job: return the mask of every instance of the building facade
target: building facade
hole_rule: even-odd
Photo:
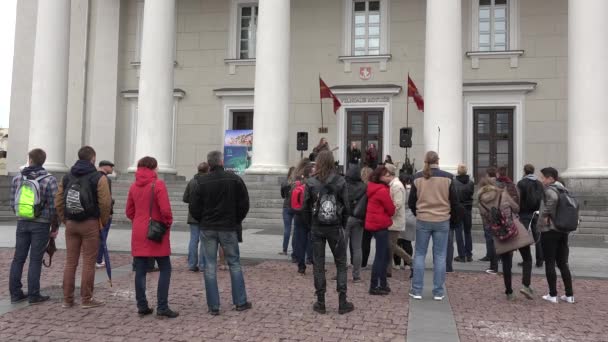
[[[309,153],[322,136],[327,138],[340,164],[346,160],[346,148],[353,140],[364,147],[375,142],[382,156],[390,153],[395,161],[404,161],[405,150],[399,147],[399,128],[413,127],[413,146],[408,153],[420,170],[425,150],[439,150],[442,167],[454,171],[458,163],[467,163],[475,176],[491,165],[508,165],[514,177],[519,177],[524,164],[530,162],[538,166],[556,166],[566,177],[604,182],[608,179],[608,111],[602,101],[608,91],[608,21],[608,0],[169,0],[22,0],[18,2],[10,128],[9,172],[15,172],[22,163],[29,148],[42,147],[48,152],[48,168],[60,172],[72,163],[81,144],[91,144],[98,152],[98,158],[115,160],[118,172],[132,171],[137,159],[147,154],[157,157],[161,173],[189,176],[208,151],[222,148],[226,129],[254,129],[252,173],[283,173],[301,157],[296,148],[296,132],[308,132]],[[334,115],[330,100],[319,101],[319,77],[323,78],[343,104]],[[425,100],[424,113],[407,97],[407,74],[413,79]]]

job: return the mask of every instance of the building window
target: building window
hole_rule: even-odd
[[[240,59],[255,59],[255,54],[258,13],[258,6],[254,4],[250,4],[248,5],[243,5],[239,7],[239,28],[238,33],[239,37],[238,42],[238,55]]]
[[[509,8],[507,0],[479,0],[479,18],[478,22],[479,42],[479,51],[504,51],[508,50],[509,38]]]
[[[353,42],[352,49],[353,56],[379,55],[381,46],[381,1],[354,1],[353,10],[353,33],[352,38]]]

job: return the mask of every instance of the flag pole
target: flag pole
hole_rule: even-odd
[[[406,95],[406,127],[409,127],[409,79],[410,81],[409,70],[408,72],[407,88]]]
[[[321,126],[322,130],[324,127],[323,114],[322,99],[320,95],[319,99],[320,105],[321,121]],[[319,72],[319,80],[321,80],[321,77]]]

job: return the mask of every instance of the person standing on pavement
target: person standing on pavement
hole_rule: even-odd
[[[454,232],[456,237],[457,250],[458,256],[452,259],[457,262],[473,262],[472,251],[472,236],[471,232],[472,228],[472,212],[474,191],[474,182],[467,173],[467,168],[465,164],[460,164],[457,171],[457,175],[454,179],[454,184],[460,203],[464,208],[464,214],[462,222],[456,225]],[[452,249],[452,255],[453,253],[453,242],[449,242],[449,245]]]
[[[197,179],[197,185],[191,193],[189,208],[191,215],[199,222],[205,253],[206,265],[204,277],[207,304],[210,315],[220,315],[220,299],[217,281],[217,262],[218,244],[223,248],[226,261],[229,267],[232,291],[232,299],[237,311],[244,311],[252,308],[252,303],[247,301],[246,288],[240,261],[240,255],[238,243],[242,241],[242,223],[249,210],[249,197],[247,189],[242,179],[238,175],[224,171],[223,153],[219,151],[210,151],[207,156],[207,162],[210,168],[209,174],[204,177]]]
[[[307,180],[306,191],[309,195],[305,204],[306,211],[311,213],[310,219],[313,242],[313,260],[314,282],[317,299],[313,306],[314,311],[322,314],[326,314],[325,299],[326,288],[325,257],[326,243],[328,244],[332,252],[337,270],[337,291],[339,295],[339,314],[344,314],[354,310],[354,305],[347,301],[347,277],[346,252],[347,248],[344,229],[345,224],[350,213],[350,206],[348,200],[348,189],[345,179],[336,173],[333,155],[330,151],[323,151],[316,157],[315,175]]]
[[[111,203],[110,216],[107,225],[103,227],[103,228],[100,234],[100,244],[98,252],[96,264],[96,268],[101,268],[105,266],[104,257],[104,246],[106,246],[108,234],[112,223],[113,209],[115,201],[112,198]],[[102,176],[107,177],[108,186],[110,191],[110,197],[112,194],[112,186],[110,178],[107,176],[112,175],[114,169],[114,165],[111,161],[103,160],[98,164],[98,170]]]
[[[199,222],[193,218],[189,212],[188,214],[187,222],[190,228],[190,239],[188,251],[188,263],[189,271],[194,272],[204,272],[205,266],[204,246],[200,238],[200,231]],[[205,176],[209,171],[209,166],[207,162],[203,162],[198,165],[198,173],[191,179],[186,188],[183,197],[183,203],[190,203],[190,194],[194,188],[195,188],[199,178]]]
[[[367,268],[371,247],[371,242],[373,235],[370,231],[364,229],[362,239],[362,259],[361,268]],[[364,184],[368,184],[369,178],[374,170],[367,166],[364,166],[361,170],[361,179]]]
[[[17,216],[16,240],[14,256],[10,267],[9,288],[12,304],[28,300],[30,304],[38,304],[46,301],[51,297],[40,294],[40,278],[43,258],[49,238],[53,238],[57,236],[59,225],[55,208],[54,200],[58,187],[56,178],[46,171],[43,166],[46,160],[46,153],[41,149],[33,149],[28,153],[29,163],[12,181],[10,197],[10,206]],[[29,252],[30,257],[28,273],[28,294],[23,292],[21,283],[23,268]],[[34,199],[37,194],[40,203],[36,204]]]
[[[418,300],[422,299],[422,295],[424,283],[425,260],[429,243],[433,239],[433,258],[434,268],[433,291],[434,300],[444,300],[444,287],[446,272],[446,257],[450,219],[460,211],[460,204],[453,183],[453,175],[439,169],[439,155],[433,151],[426,152],[423,171],[415,175],[409,199],[409,207],[417,218],[416,239],[414,262],[414,275],[409,295],[413,298]]]
[[[390,190],[386,182],[389,171],[383,166],[378,166],[370,176],[367,188],[367,198],[368,196],[367,211],[365,221],[365,230],[370,231],[376,242],[376,252],[372,269],[369,293],[371,295],[388,295],[391,291],[387,281],[387,266],[389,263],[389,237],[388,228],[393,225],[392,217],[395,215],[395,206],[390,195]]]
[[[74,306],[75,277],[79,259],[82,252],[81,297],[81,307],[87,309],[104,305],[104,301],[98,301],[93,298],[95,271],[95,264],[100,242],[100,231],[108,224],[111,210],[111,196],[107,177],[101,175],[95,167],[96,153],[91,146],[83,146],[78,152],[78,160],[63,179],[59,186],[55,199],[55,204],[59,218],[66,226],[65,238],[67,251],[63,279],[64,302],[63,307],[68,308]]]
[[[415,241],[416,231],[416,218],[412,213],[410,208],[406,204],[405,213],[405,229],[401,232],[398,240],[398,244],[408,255],[413,256],[413,247],[412,242]],[[402,174],[399,177],[399,179],[402,183],[405,189],[405,198],[408,200],[411,190],[412,175]],[[396,265],[400,265],[401,261],[401,258],[397,256],[394,256],[394,260]],[[409,268],[410,266],[410,279],[413,278],[413,265],[410,261]],[[404,267],[406,264],[404,260]]]
[[[381,178],[382,181],[389,186],[391,198],[395,208],[395,212],[391,219],[393,224],[388,229],[388,243],[389,257],[387,261],[387,277],[392,277],[393,256],[398,256],[403,259],[405,264],[411,264],[411,255],[404,251],[398,244],[400,233],[405,230],[406,211],[405,210],[406,204],[405,189],[403,185],[396,175],[398,169],[392,164],[385,164],[386,173]]]
[[[367,186],[361,179],[361,175],[360,168],[356,165],[350,167],[345,178],[347,184],[348,194],[348,199],[351,209],[351,215],[348,217],[346,225],[346,241],[352,249],[351,256],[353,267],[352,274],[354,283],[361,282],[360,270],[361,272],[362,246],[362,239],[364,228],[364,216],[355,217],[358,213],[356,209],[360,201],[364,201],[366,196]],[[363,210],[363,214],[365,214],[366,206]]]
[[[298,274],[305,274],[306,268],[306,257],[312,258],[312,246],[311,235],[310,218],[311,212],[306,210],[310,208],[303,207],[301,211],[295,212],[294,219],[294,246],[293,248],[298,267]],[[298,164],[294,171],[294,181],[299,181],[305,185],[312,172],[313,165],[307,158],[303,158]]]
[[[511,301],[515,299],[512,287],[512,267],[513,251],[518,248],[524,261],[524,265],[522,277],[522,287],[519,292],[529,299],[534,299],[534,290],[530,287],[531,283],[531,270],[532,270],[530,249],[529,245],[519,248],[519,239],[526,238],[519,233],[518,235],[509,239],[502,241],[493,235],[494,245],[501,260],[503,272],[503,277],[507,299]],[[482,187],[479,192],[479,197],[480,213],[486,222],[490,222],[490,213],[493,207],[499,210],[503,213],[511,213],[515,225],[522,225],[517,219],[517,214],[519,211],[519,205],[511,195],[507,189],[512,186],[508,182],[503,175],[504,188],[490,183]],[[498,269],[498,261],[492,261],[492,273],[497,273]]]
[[[278,255],[287,255],[290,238],[291,238],[292,226],[294,219],[295,212],[291,208],[291,200],[290,195],[293,184],[295,183],[294,174],[295,167],[291,166],[288,172],[287,178],[282,182],[280,190],[281,192],[281,196],[284,200],[282,214],[284,226],[284,232],[283,237],[282,250]],[[292,260],[295,260],[294,244],[294,239],[292,239],[292,254],[291,256]]]
[[[568,242],[569,234],[558,230],[555,226],[554,221],[557,215],[559,195],[562,192],[568,192],[562,183],[558,181],[559,177],[558,172],[554,167],[548,167],[541,170],[542,177],[541,180],[545,187],[544,194],[544,200],[541,202],[539,224],[539,228],[545,261],[545,269],[547,281],[549,289],[549,294],[543,296],[542,298],[552,303],[558,303],[556,282],[557,284],[557,276],[555,270],[556,265],[559,268],[565,289],[565,294],[558,298],[566,303],[575,303],[574,299],[572,277],[569,267],[569,247]]]
[[[486,244],[486,255],[482,258],[478,260],[487,262],[492,260],[495,256],[495,251],[494,242],[490,228],[488,223],[484,221],[482,217],[482,221],[484,232],[484,237]],[[481,180],[480,184],[488,185],[489,184],[495,185],[496,181],[496,167],[490,167],[486,169],[486,176]],[[490,267],[488,270],[492,269]]]
[[[524,167],[524,176],[517,184],[520,195],[520,221],[526,228],[530,228],[532,232],[535,242],[535,249],[536,267],[542,267],[544,262],[542,250],[542,244],[540,240],[540,233],[537,228],[537,220],[533,221],[534,213],[539,210],[544,194],[544,187],[535,174],[535,167],[531,164],[526,164]],[[523,263],[519,263],[518,266],[523,266]]]
[[[136,269],[135,280],[135,285],[138,314],[142,316],[152,314],[153,310],[149,307],[146,295],[146,276],[149,259],[153,258],[159,266],[160,272],[157,289],[157,316],[162,317],[174,318],[178,317],[179,313],[170,309],[168,303],[168,297],[171,274],[171,264],[170,229],[173,222],[173,217],[167,189],[164,181],[158,179],[157,170],[158,164],[155,158],[147,156],[138,161],[135,179],[129,190],[126,208],[126,216],[132,221],[132,232],[131,247]],[[159,242],[148,239],[148,227],[151,219],[160,223],[167,229]]]

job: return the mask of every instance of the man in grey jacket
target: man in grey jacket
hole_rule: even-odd
[[[569,251],[568,240],[568,234],[557,230],[553,224],[553,220],[556,216],[559,194],[560,191],[567,191],[563,185],[558,180],[558,171],[552,167],[548,167],[541,170],[542,177],[541,180],[545,186],[544,199],[541,203],[540,210],[540,216],[538,227],[541,234],[541,240],[545,262],[546,275],[549,288],[549,294],[543,296],[542,298],[552,303],[558,303],[557,290],[556,286],[557,278],[555,270],[556,264],[560,271],[565,289],[565,294],[559,298],[566,303],[574,303],[572,280],[571,273],[568,264]]]

